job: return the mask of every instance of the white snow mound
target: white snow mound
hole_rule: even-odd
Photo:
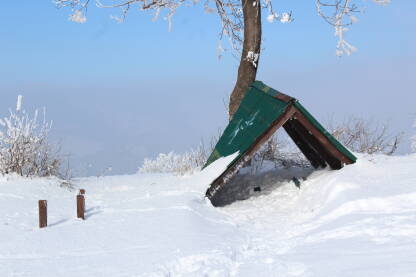
[[[214,208],[204,197],[205,190],[211,181],[222,171],[229,160],[225,159],[194,175],[182,177],[163,174],[144,174],[76,179],[76,187],[86,189],[86,221],[76,219],[75,195],[78,191],[60,187],[57,179],[26,179],[14,176],[0,177],[0,276],[201,276],[387,276],[416,276],[416,154],[402,157],[370,156],[359,156],[358,162],[339,171],[321,170],[313,173],[297,188],[292,181],[278,181],[272,190],[222,208]],[[37,202],[40,198],[48,200],[48,228],[38,229]]]

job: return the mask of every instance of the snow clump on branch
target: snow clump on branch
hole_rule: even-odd
[[[268,22],[271,23],[275,22],[277,20],[281,22],[282,23],[289,23],[293,21],[291,14],[292,13],[287,13],[285,12],[280,15],[274,12],[271,12],[267,17]]]
[[[346,26],[350,26],[358,21],[358,19],[355,15],[363,12],[355,3],[360,1],[358,0],[316,0],[316,5],[318,13],[328,24],[332,25],[335,29],[335,35],[338,39],[335,53],[337,56],[341,56],[345,54],[350,55],[358,49],[345,40],[345,33],[350,29]],[[390,3],[390,0],[373,0],[374,3],[381,5],[386,5]]]
[[[151,10],[154,14],[154,19],[156,19],[164,12],[164,19],[168,21],[169,30],[171,29],[173,16],[179,7],[190,4],[194,5],[199,3],[199,0],[122,0],[118,1],[102,0],[53,0],[57,7],[69,7],[73,10],[69,18],[72,21],[79,23],[86,23],[86,19],[85,14],[90,3],[95,2],[96,6],[100,8],[119,8],[121,11],[121,16],[110,16],[120,22],[124,20],[131,9],[137,7],[139,11]],[[365,3],[365,0],[315,0],[318,13],[324,20],[335,28],[335,34],[338,38],[336,49],[336,56],[350,55],[357,49],[345,40],[345,34],[348,30],[347,26],[354,24],[358,20],[355,15],[364,11],[356,3]],[[244,17],[241,0],[207,0],[204,5],[205,12],[210,13],[216,12],[220,19],[221,24],[220,39],[227,38],[233,50],[240,51],[243,40],[244,22]],[[282,23],[287,23],[293,21],[291,12],[285,12],[281,14],[274,12],[271,0],[254,0],[252,3],[253,7],[257,7],[268,10],[269,14],[266,18],[269,22],[279,21]],[[389,4],[391,0],[372,0],[375,4],[384,5]]]
[[[259,58],[259,53],[255,53],[254,51],[248,51],[246,58],[247,61],[251,63],[252,63],[252,64],[255,68],[257,67],[257,63]]]
[[[69,20],[74,22],[79,23],[81,24],[86,22],[86,20],[87,20],[85,16],[81,10],[75,10],[77,11],[73,11],[75,12],[69,16]]]

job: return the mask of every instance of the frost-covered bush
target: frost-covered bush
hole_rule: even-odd
[[[138,169],[140,173],[171,173],[179,175],[191,174],[196,171],[200,170],[206,161],[207,157],[206,151],[201,144],[199,147],[186,152],[182,154],[176,154],[173,152],[166,154],[162,153],[158,155],[155,159],[145,159],[142,166]]]
[[[387,124],[376,124],[369,120],[358,118],[350,118],[347,120],[334,124],[330,121],[328,129],[332,135],[347,147],[354,152],[371,154],[382,153],[389,155],[393,154],[397,149],[400,142],[401,134],[393,135],[389,133]],[[288,136],[281,136],[276,133],[263,145],[259,149],[244,167],[244,172],[254,175],[263,172],[279,168],[307,168],[312,167],[310,163],[291,140]],[[143,164],[139,169],[139,173],[172,173],[180,175],[189,174],[201,169],[212,151],[221,135],[220,131],[218,135],[213,137],[209,147],[205,148],[203,142],[197,149],[193,149],[182,154],[176,154],[173,152],[166,154],[160,154],[154,159],[145,159]],[[414,150],[416,151],[416,135],[413,141]]]
[[[217,141],[220,136],[218,135],[212,138],[210,145],[206,148],[202,142],[199,147],[186,152],[182,154],[177,154],[173,152],[160,154],[154,159],[145,159],[142,166],[138,169],[140,173],[171,173],[179,175],[191,174],[200,170],[208,158],[208,156],[213,150]],[[287,168],[296,166],[299,167],[306,167],[310,166],[308,162],[298,150],[289,150],[285,141],[276,138],[278,136],[274,136],[266,143],[260,149],[246,165],[245,168],[252,174],[256,174],[262,171],[271,169],[270,167],[275,168],[282,167]]]
[[[43,119],[39,121],[39,113],[37,109],[33,115],[29,115],[25,110],[22,110],[22,96],[18,95],[16,110],[9,110],[9,117],[0,118],[0,174],[16,173],[22,176],[60,176],[59,172],[62,160],[59,155],[59,149],[53,147],[49,144],[48,137],[52,124],[46,121],[46,112],[44,108],[43,113]]]
[[[381,154],[392,155],[396,150],[401,141],[402,134],[398,134],[392,135],[389,131],[388,123],[376,123],[370,120],[352,117],[345,120],[335,125],[329,122],[329,130],[335,138],[345,145],[348,148],[354,152],[370,154]]]
[[[370,120],[359,118],[349,118],[335,124],[331,120],[328,125],[328,129],[334,137],[354,152],[370,154],[380,153],[390,155],[396,151],[401,139],[401,134],[392,135],[389,131],[388,124],[376,123]],[[250,172],[256,174],[270,169],[270,165],[274,168],[288,168],[295,167],[306,168],[311,166],[309,162],[296,146],[295,148],[292,142],[288,142],[289,138],[280,138],[275,134],[270,140],[261,147],[253,157],[249,164]],[[416,149],[416,137],[415,135],[414,146]]]

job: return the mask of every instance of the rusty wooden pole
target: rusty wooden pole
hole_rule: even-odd
[[[84,195],[80,194],[78,194],[76,198],[77,204],[77,218],[83,218],[81,219],[85,220],[85,200]]]
[[[42,228],[47,227],[47,200],[40,200],[38,201],[39,215],[39,228]]]
[[[84,195],[85,195],[85,189],[80,189],[79,192],[79,194]]]

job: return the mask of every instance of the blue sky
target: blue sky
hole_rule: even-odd
[[[201,5],[180,8],[173,19],[173,28],[169,33],[167,22],[161,18],[153,23],[151,13],[132,10],[124,23],[120,24],[110,19],[110,15],[116,15],[120,11],[90,7],[87,16],[88,20],[84,25],[68,21],[70,9],[58,9],[49,1],[6,1],[2,6],[3,12],[0,18],[0,114],[6,116],[8,107],[14,106],[17,94],[25,95],[24,108],[47,107],[48,118],[54,120],[53,137],[62,143],[64,150],[70,154],[77,175],[97,174],[109,166],[113,167],[113,173],[130,173],[135,171],[145,157],[152,157],[159,153],[173,150],[180,152],[197,145],[202,138],[206,140],[227,124],[224,103],[234,84],[239,61],[229,53],[219,60],[216,53],[218,41],[219,21],[215,14],[205,14]],[[295,20],[289,24],[263,22],[263,50],[260,60],[258,79],[275,88],[299,99],[316,116],[324,121],[331,115],[338,119],[354,115],[372,118],[376,121],[389,121],[393,132],[405,131],[405,139],[400,149],[401,153],[408,153],[412,122],[416,117],[415,74],[416,24],[413,18],[416,0],[394,0],[385,8],[364,0],[367,9],[347,34],[347,39],[359,49],[352,56],[339,58],[334,55],[336,42],[333,29],[317,16],[314,1],[287,1],[273,3],[277,12],[291,11]]]

